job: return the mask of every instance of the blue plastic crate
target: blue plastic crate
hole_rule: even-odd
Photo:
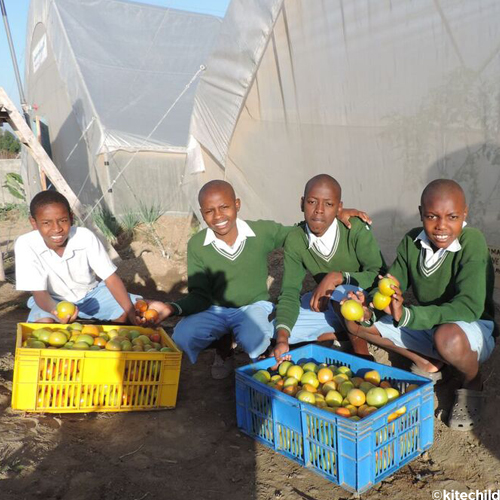
[[[349,366],[354,373],[362,373],[375,369],[380,373],[382,379],[387,379],[403,395],[372,414],[356,422],[304,403],[257,381],[251,377],[256,370],[269,368],[275,363],[274,357],[239,368],[236,372],[236,395],[238,427],[244,432],[283,455],[316,472],[349,491],[364,492],[396,471],[431,447],[433,440],[433,385],[429,380],[403,370],[364,360],[355,356],[315,345],[309,345],[290,352],[293,363],[306,361]],[[387,422],[389,415],[402,406],[406,406],[407,412],[391,422]],[[409,384],[418,384],[418,388],[404,394]]]

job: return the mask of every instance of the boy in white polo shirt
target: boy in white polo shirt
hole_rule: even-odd
[[[16,289],[33,292],[27,306],[31,309],[27,322],[58,323],[71,323],[78,317],[85,319],[95,318],[99,320],[138,324],[133,303],[141,297],[128,294],[122,281],[116,273],[116,267],[112,262],[102,244],[92,232],[85,228],[72,226],[73,219],[69,203],[63,195],[54,191],[42,191],[35,196],[30,205],[30,221],[34,230],[19,237],[15,244]],[[77,307],[74,314],[61,319],[57,317],[55,309],[58,301],[73,302]],[[98,282],[95,275],[103,281]]]

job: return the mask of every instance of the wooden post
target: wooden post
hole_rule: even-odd
[[[43,145],[42,138],[42,134],[40,122],[40,119],[37,115],[35,119],[37,134],[37,139],[39,143]],[[47,190],[47,179],[45,174],[42,168],[39,165],[39,171],[42,190]]]

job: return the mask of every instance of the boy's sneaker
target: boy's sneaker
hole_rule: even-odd
[[[211,375],[213,379],[220,380],[224,379],[228,377],[233,373],[234,369],[234,358],[232,355],[224,359],[217,353],[215,355],[214,361],[211,367]]]

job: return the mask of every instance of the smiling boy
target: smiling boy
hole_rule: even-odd
[[[137,324],[133,302],[142,297],[128,294],[122,281],[116,273],[116,267],[111,261],[102,244],[92,232],[85,228],[72,226],[73,218],[67,198],[55,191],[42,191],[33,198],[30,205],[30,221],[33,231],[18,237],[15,245],[16,290],[31,291],[32,295],[27,304],[31,310],[27,322],[52,322],[71,323],[78,317],[85,319],[92,318],[120,323],[129,322]],[[58,318],[55,311],[57,302],[65,300],[74,303],[77,307],[73,315],[65,318]],[[99,283],[95,275],[104,280]]]
[[[409,231],[398,247],[396,260],[389,270],[389,276],[396,278],[400,286],[391,286],[395,290],[391,303],[384,311],[386,315],[371,326],[361,326],[356,323],[348,322],[350,332],[383,348],[397,352],[413,361],[412,371],[436,380],[440,378],[443,364],[452,365],[463,377],[463,386],[457,391],[448,423],[455,430],[469,430],[479,422],[482,399],[482,382],[479,367],[490,356],[495,344],[493,334],[496,327],[493,320],[494,308],[492,296],[494,275],[490,255],[483,235],[479,230],[467,227],[465,222],[468,212],[465,195],[460,185],[451,180],[439,179],[430,183],[423,191],[419,211],[423,226]],[[402,294],[410,286],[418,304],[406,306]],[[373,315],[365,309],[366,317]]]
[[[334,178],[326,174],[320,174],[307,181],[301,201],[301,207],[305,221],[291,231],[285,243],[284,272],[282,288],[277,307],[276,320],[276,344],[273,353],[278,362],[287,359],[290,344],[308,341],[335,339],[337,334],[345,329],[338,313],[334,311],[330,297],[335,289],[342,284],[355,285],[364,289],[371,287],[383,265],[383,259],[378,245],[369,227],[359,219],[352,219],[350,231],[337,221],[337,215],[342,208],[341,187]],[[365,341],[352,335],[350,339],[355,354],[372,359]],[[310,272],[318,285],[313,292],[299,297],[306,271]]]

